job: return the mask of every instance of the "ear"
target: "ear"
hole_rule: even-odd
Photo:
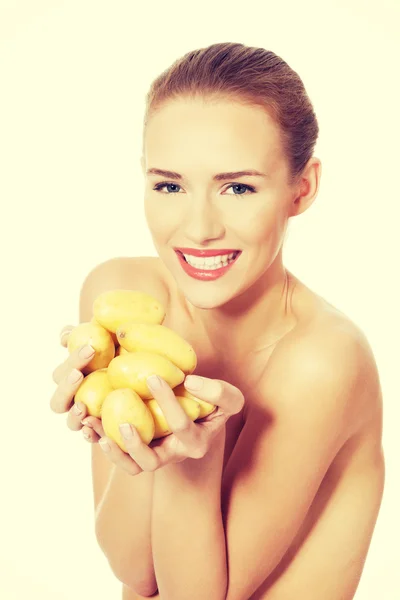
[[[294,216],[302,213],[309,208],[316,198],[319,190],[322,168],[321,160],[313,156],[308,162],[301,177],[300,182],[297,186],[292,202],[289,216]]]

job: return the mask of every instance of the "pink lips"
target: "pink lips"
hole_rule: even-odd
[[[176,253],[183,269],[188,275],[195,279],[203,281],[212,281],[217,279],[223,276],[230,270],[237,260],[241,253],[241,250],[234,259],[228,265],[215,269],[201,269],[197,267],[194,267],[187,262],[182,253],[181,255],[180,249],[174,249],[178,251]],[[227,252],[223,251],[223,252],[214,253],[213,255],[223,253],[229,254],[229,253],[235,250],[232,250]]]

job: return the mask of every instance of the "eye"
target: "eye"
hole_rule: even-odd
[[[232,183],[225,189],[229,189],[231,187],[237,188],[239,187],[246,188],[246,190],[250,193],[255,193],[256,189],[252,186],[246,184],[236,183]],[[162,188],[167,187],[172,187],[179,188],[181,187],[177,184],[169,182],[164,182],[157,184],[153,189],[156,191],[161,191]],[[172,191],[171,193],[167,193],[167,195],[175,194],[179,193],[176,191]],[[244,194],[227,194],[230,195],[246,195]]]
[[[156,191],[160,191],[162,188],[167,187],[181,187],[178,185],[173,183],[163,182],[158,184],[153,188]],[[174,194],[178,193],[179,192],[173,191],[172,194]],[[171,194],[167,194],[170,195],[172,195]]]
[[[231,188],[229,187],[239,188],[237,187],[247,188],[247,191],[249,191],[249,193],[255,193],[256,191],[254,187],[246,184],[236,183],[232,183],[234,184],[230,184],[227,189]],[[234,195],[246,195],[244,194],[233,194]],[[233,195],[231,194],[229,194],[229,195]]]

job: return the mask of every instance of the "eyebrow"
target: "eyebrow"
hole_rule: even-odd
[[[268,175],[253,169],[246,170],[233,172],[227,172],[219,173],[213,176],[213,181],[221,181],[231,179],[236,179],[247,176],[259,177],[268,178]],[[171,179],[180,180],[184,179],[182,175],[176,172],[155,168],[151,168],[147,170],[147,175],[159,175]]]

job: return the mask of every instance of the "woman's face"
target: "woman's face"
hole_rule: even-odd
[[[276,257],[284,241],[293,191],[287,184],[288,168],[279,137],[279,131],[273,120],[260,108],[248,107],[229,102],[207,104],[201,100],[182,100],[171,101],[151,117],[145,134],[142,164],[145,180],[145,212],[148,225],[159,256],[171,273],[184,296],[195,306],[202,308],[212,308],[223,305],[246,290],[264,275]],[[174,247],[187,247],[197,249],[226,249],[241,250],[239,256],[223,276],[213,280],[198,280],[187,274],[183,268]],[[266,176],[238,176],[215,179],[216,174],[250,170],[258,170]],[[178,173],[180,178],[147,173],[151,168]]]

